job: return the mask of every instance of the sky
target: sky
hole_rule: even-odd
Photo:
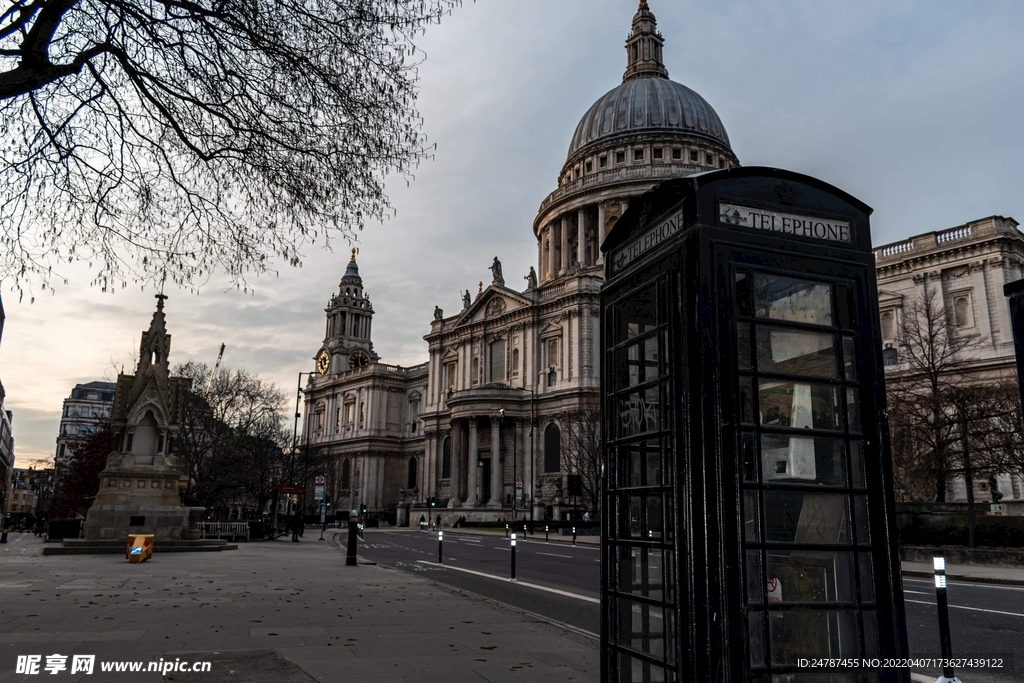
[[[648,0],[666,42],[663,56],[671,78],[699,92],[719,113],[741,164],[776,166],[823,178],[873,206],[872,233],[876,246],[996,214],[1024,220],[1024,125],[1019,112],[1024,111],[1024,3],[1009,1]],[[426,335],[435,304],[451,312],[461,308],[459,292],[489,279],[491,258],[500,257],[508,284],[513,287],[537,260],[531,225],[541,201],[554,189],[576,124],[593,102],[620,83],[626,62],[624,44],[637,3],[633,0],[470,0],[417,40],[428,56],[421,68],[419,107],[434,156],[420,166],[411,185],[399,177],[387,185],[396,216],[357,235],[360,272],[375,309],[373,344],[385,363],[411,365],[427,361]],[[90,274],[73,268],[69,284],[20,303],[9,282],[2,284],[7,320],[0,349],[0,373],[13,419],[18,465],[53,456],[63,400],[77,383],[114,378],[123,364],[128,372],[155,307],[154,291],[128,288],[111,294],[89,287]],[[256,290],[248,295],[214,279],[197,294],[168,290],[166,309],[172,364],[192,359],[212,365],[222,342],[226,345],[223,367],[253,370],[294,397],[299,371],[311,371],[325,331],[324,310],[346,267],[349,244],[336,240],[333,252],[308,247],[302,268],[279,264],[278,273],[252,282]]]

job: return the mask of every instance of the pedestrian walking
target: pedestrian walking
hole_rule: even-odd
[[[292,529],[292,542],[299,542],[300,531],[302,524],[302,516],[298,513],[294,513],[291,519]]]

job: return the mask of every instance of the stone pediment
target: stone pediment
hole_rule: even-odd
[[[497,318],[509,312],[529,306],[531,302],[520,294],[504,287],[497,285],[490,285],[462,315],[456,324],[458,326],[482,321]]]
[[[445,363],[456,361],[460,358],[458,352],[456,348],[449,348],[442,356],[442,362]]]

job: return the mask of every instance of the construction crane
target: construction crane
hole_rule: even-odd
[[[222,343],[220,349],[215,365],[210,375],[208,383],[204,393],[204,399],[207,398],[211,390],[214,379],[217,373],[222,360],[226,344]]]

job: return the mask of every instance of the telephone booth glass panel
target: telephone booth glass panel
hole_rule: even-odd
[[[607,551],[604,583],[611,608],[605,616],[610,639],[606,665],[613,672],[612,680],[622,683],[673,682],[677,642],[677,612],[672,588],[675,582],[675,527],[671,456],[673,444],[671,429],[671,380],[667,353],[668,317],[668,278],[662,277],[626,294],[606,308],[606,318],[610,323],[605,366],[609,382],[605,408],[607,462],[612,465],[606,473],[609,546]]]
[[[872,657],[878,650],[868,497],[864,473],[857,346],[861,343],[853,323],[850,285],[840,280],[782,274],[739,266],[731,273],[739,423],[737,445],[743,531],[741,538],[747,621],[748,666],[759,682],[765,672],[774,680],[799,681],[798,662],[802,659]],[[864,680],[864,674],[822,673],[832,682]]]

